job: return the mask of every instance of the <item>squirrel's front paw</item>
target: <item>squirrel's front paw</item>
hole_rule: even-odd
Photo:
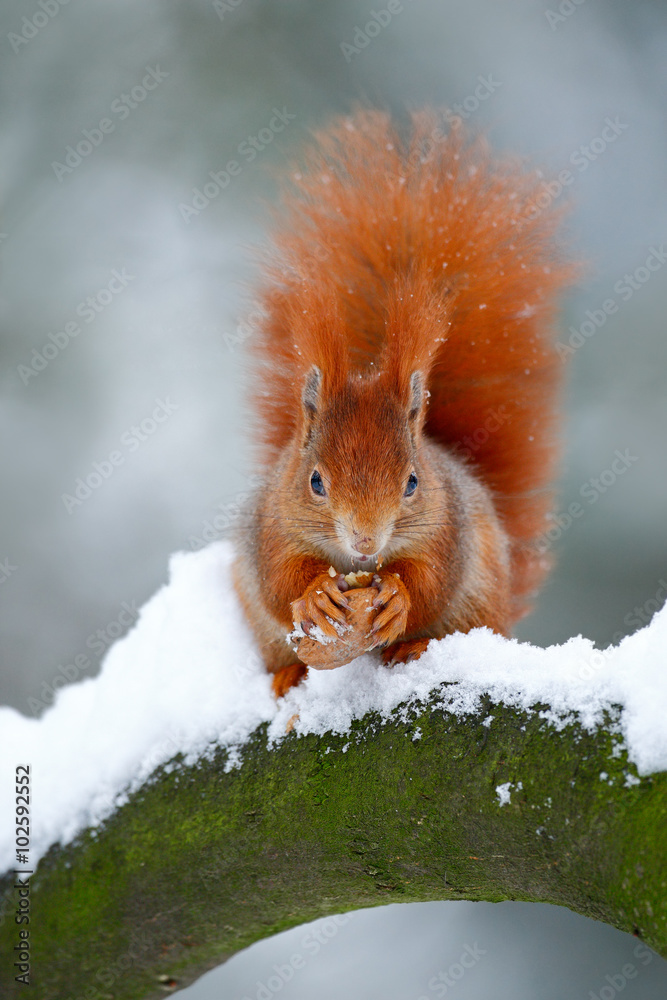
[[[342,574],[333,577],[327,573],[322,573],[312,581],[301,598],[291,603],[293,621],[305,634],[310,635],[314,627],[320,629],[327,637],[338,638],[348,622],[346,613],[349,603],[344,591],[348,589]]]
[[[373,586],[378,589],[378,595],[371,605],[379,611],[371,629],[370,635],[373,639],[373,648],[395,642],[406,631],[408,614],[411,604],[409,593],[397,573],[388,572],[373,576]]]

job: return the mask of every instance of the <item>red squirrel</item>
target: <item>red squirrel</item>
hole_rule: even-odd
[[[461,126],[445,130],[437,112],[412,113],[408,129],[401,129],[383,112],[362,109],[316,134],[300,165],[291,171],[260,294],[262,320],[252,345],[263,479],[238,530],[234,583],[279,697],[308,672],[287,637],[296,623],[307,635],[316,627],[332,638],[345,626],[348,603],[343,573],[370,569],[376,589],[371,641],[388,665],[420,657],[430,639],[484,625],[504,636],[529,609],[529,600],[550,565],[538,542],[548,524],[556,450],[557,398],[563,366],[553,346],[556,295],[575,278],[576,268],[557,247],[555,236],[562,211],[544,203],[541,175],[510,158],[493,156],[484,138],[467,136]]]

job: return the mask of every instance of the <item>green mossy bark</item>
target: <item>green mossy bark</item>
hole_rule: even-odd
[[[70,846],[52,848],[31,880],[31,980],[41,1000],[133,1000],[163,996],[172,987],[183,987],[256,940],[322,916],[385,903],[436,900],[522,900],[556,903],[638,935],[667,957],[667,774],[654,775],[626,788],[629,766],[613,721],[591,735],[575,724],[558,731],[538,715],[487,704],[479,715],[462,719],[429,706],[414,710],[406,721],[365,717],[348,736],[287,736],[280,745],[268,748],[263,727],[244,748],[242,766],[225,772],[226,752],[192,766],[162,769],[97,831],[87,831]],[[7,959],[18,940],[14,879],[5,876],[0,944],[2,997],[23,995]],[[511,802],[501,807],[495,787],[512,781]]]

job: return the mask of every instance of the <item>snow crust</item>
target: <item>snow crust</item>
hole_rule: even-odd
[[[502,806],[511,803],[511,782],[507,782],[496,787],[496,792],[498,797],[499,805]]]
[[[511,793],[514,787],[515,788],[520,791],[524,786],[520,780],[515,787],[512,782],[507,782],[495,787],[496,792],[498,799],[499,806],[510,804],[511,800]]]
[[[98,823],[157,767],[181,751],[191,763],[220,744],[231,749],[229,768],[242,762],[243,743],[262,722],[268,722],[270,740],[281,741],[292,718],[295,733],[348,733],[352,722],[372,710],[387,718],[401,703],[418,704],[438,689],[441,707],[460,716],[476,712],[484,694],[496,702],[528,710],[539,704],[541,713],[560,728],[574,716],[589,730],[602,722],[605,709],[621,705],[618,727],[631,759],[642,776],[667,768],[667,606],[657,613],[650,625],[608,650],[596,650],[592,642],[580,636],[548,649],[503,638],[484,628],[432,642],[420,661],[386,669],[375,654],[367,654],[336,670],[310,671],[307,680],[277,704],[271,694],[269,677],[256,650],[231,584],[232,545],[224,540],[195,553],[178,553],[170,560],[170,581],[145,604],[133,629],[109,649],[98,676],[59,690],[55,703],[40,719],[29,719],[9,707],[0,707],[0,872],[15,865],[14,778],[16,764],[31,765],[31,865],[55,842],[69,842],[81,829]],[[501,804],[510,789],[497,789]],[[629,774],[627,786],[637,781]]]

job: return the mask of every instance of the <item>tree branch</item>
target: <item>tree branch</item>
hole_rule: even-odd
[[[627,787],[627,775],[636,773],[619,746],[613,718],[592,735],[574,723],[559,732],[541,716],[487,703],[478,715],[462,719],[432,706],[416,707],[405,722],[398,711],[389,722],[370,715],[354,725],[351,735],[287,736],[280,745],[268,747],[263,726],[244,748],[242,766],[225,772],[226,751],[196,765],[163,768],[98,830],[86,832],[68,847],[53,847],[32,879],[30,922],[31,979],[43,1000],[134,1000],[164,996],[170,988],[182,988],[254,941],[318,917],[385,903],[437,900],[526,900],[559,904],[637,935],[667,957],[667,774],[653,775]],[[5,876],[0,952],[10,956],[19,940],[14,914],[18,898],[12,876]],[[5,997],[23,995],[6,961],[0,973]],[[510,802],[501,806],[497,787],[509,783]]]

